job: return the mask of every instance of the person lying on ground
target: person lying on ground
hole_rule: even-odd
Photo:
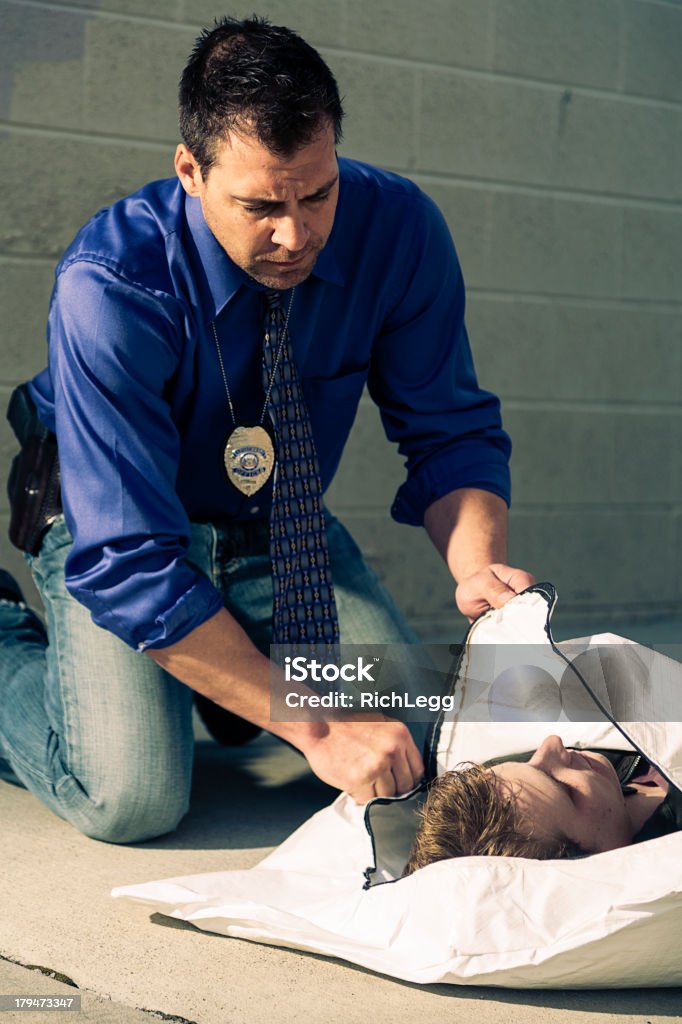
[[[567,748],[557,735],[548,736],[536,751],[479,765],[472,763],[441,775],[431,783],[404,876],[435,861],[464,856],[511,856],[542,859],[581,856],[608,851],[682,829],[682,794],[637,752],[609,750],[596,751]]]

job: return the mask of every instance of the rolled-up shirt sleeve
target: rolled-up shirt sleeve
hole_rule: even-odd
[[[50,308],[50,372],[54,383],[55,413],[65,518],[74,542],[66,562],[66,584],[70,593],[90,610],[93,621],[138,650],[173,644],[217,612],[223,603],[215,586],[186,561],[191,523],[175,491],[180,438],[164,395],[176,370],[182,339],[183,314],[178,300],[126,280],[118,271],[82,257],[61,270]]]
[[[447,224],[435,204],[422,193],[401,289],[375,343],[368,381],[370,394],[379,407],[387,438],[398,443],[399,451],[406,458],[407,479],[398,491],[390,512],[396,521],[412,525],[422,525],[426,508],[433,502],[456,488],[474,487],[494,492],[510,504],[509,458],[512,444],[502,427],[499,400],[478,385],[464,321],[465,297],[462,273]]]

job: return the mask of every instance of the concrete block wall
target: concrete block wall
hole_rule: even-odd
[[[511,560],[558,584],[561,612],[605,628],[624,618],[675,615],[682,605],[679,572],[682,538],[681,398],[682,252],[682,4],[660,0],[424,0],[264,0],[256,9],[297,29],[322,51],[338,77],[349,114],[342,153],[378,163],[414,178],[442,207],[453,230],[468,287],[468,323],[480,380],[503,398],[505,422],[514,440]],[[255,6],[218,7],[207,0],[0,0],[1,133],[0,302],[4,326],[0,357],[0,402],[4,404],[14,384],[37,371],[45,361],[44,326],[54,264],[83,221],[95,211],[150,179],[172,174],[177,79],[198,29],[221,13],[249,14]],[[388,508],[402,477],[400,458],[388,448],[371,401],[363,399],[349,449],[329,499],[365,547],[380,574],[423,636],[458,639],[463,625],[453,611],[451,581],[422,532],[388,522]],[[1,563],[22,571],[5,538],[7,511],[3,490],[0,496]],[[15,445],[3,420],[0,424],[0,459],[4,471]]]

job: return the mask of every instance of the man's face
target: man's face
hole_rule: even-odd
[[[255,280],[273,289],[286,289],[305,280],[313,269],[317,256],[326,243],[332,228],[338,195],[338,168],[332,127],[327,127],[309,144],[287,159],[274,155],[252,135],[232,133],[219,145],[215,161],[204,177],[185,145],[179,146],[176,155],[176,170],[185,190],[200,199],[205,220],[213,234],[232,260]]]
[[[627,845],[632,839],[632,829],[620,783],[614,769],[606,757],[596,752],[566,749],[558,736],[550,736],[540,746],[527,763],[505,762],[491,769],[495,776],[511,787],[524,819],[531,824],[536,839],[568,839],[590,852],[601,852]]]

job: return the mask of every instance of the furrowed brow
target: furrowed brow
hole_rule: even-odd
[[[333,178],[322,186],[309,196],[304,197],[305,199],[314,198],[324,194],[330,190],[336,183],[338,179],[338,173]]]
[[[240,202],[252,205],[277,205],[282,201],[273,198],[259,197],[248,197],[233,195],[232,198]],[[308,195],[303,197],[303,200],[316,198],[322,196],[332,188],[336,183],[338,179],[338,173],[334,177],[324,184],[314,192]]]

